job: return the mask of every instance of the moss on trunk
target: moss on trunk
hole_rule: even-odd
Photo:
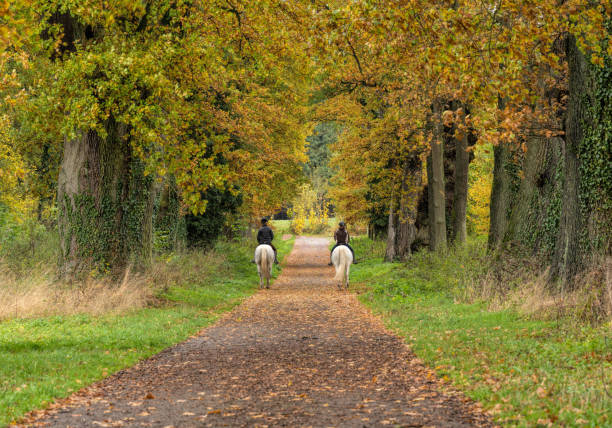
[[[60,271],[62,275],[72,277],[95,272],[106,272],[119,273],[130,264],[139,267],[150,263],[152,240],[151,226],[152,212],[152,179],[144,175],[144,167],[141,161],[134,157],[127,135],[127,127],[110,120],[106,125],[108,136],[103,139],[94,131],[84,132],[80,138],[66,141],[58,182],[58,203],[59,213],[58,224],[61,240],[61,250]]]

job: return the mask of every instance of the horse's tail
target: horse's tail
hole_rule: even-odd
[[[271,261],[267,260],[269,255],[267,249],[264,245],[261,249],[260,256],[260,265],[262,277],[267,279],[270,278],[271,274],[270,270],[271,268]]]
[[[338,247],[338,256],[336,268],[336,274],[334,280],[343,284],[345,283],[347,275],[348,268],[350,264],[347,254],[346,248]]]

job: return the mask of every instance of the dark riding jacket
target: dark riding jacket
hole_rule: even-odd
[[[345,229],[337,229],[334,234],[334,238],[337,244],[348,244],[350,241],[350,237],[348,231]]]
[[[257,236],[257,240],[259,244],[271,244],[272,240],[274,239],[274,235],[272,230],[269,226],[264,226],[259,229]]]

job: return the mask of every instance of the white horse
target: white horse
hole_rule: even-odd
[[[345,288],[348,289],[349,284],[349,280],[350,266],[353,262],[353,258],[352,253],[348,247],[344,245],[340,245],[334,249],[331,256],[331,259],[336,271],[334,279],[337,283],[339,289]]]
[[[264,287],[264,279],[267,284],[266,288],[270,289],[270,280],[272,268],[274,261],[274,251],[270,245],[265,244],[261,244],[256,247],[255,254],[255,261],[257,265],[257,268],[260,279],[260,289]]]

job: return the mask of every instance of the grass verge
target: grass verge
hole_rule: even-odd
[[[167,257],[158,273],[157,283],[164,285],[157,289],[156,307],[151,307],[97,315],[86,313],[35,318],[14,318],[0,322],[0,426],[5,426],[31,410],[43,408],[55,399],[64,397],[81,388],[135,363],[187,338],[216,320],[219,314],[232,308],[257,289],[258,279],[255,266],[250,263],[254,246],[241,243],[219,243],[215,249],[205,255],[197,252]],[[279,241],[277,246],[281,260],[291,249],[293,240]]]
[[[612,337],[609,323],[598,327],[576,322],[575,318],[559,318],[552,321],[525,315],[512,308],[492,310],[487,302],[461,303],[471,283],[486,272],[486,265],[482,263],[480,242],[473,244],[463,251],[451,252],[443,257],[424,252],[415,254],[408,264],[383,264],[381,251],[370,241],[364,238],[353,241],[358,258],[363,261],[352,269],[352,286],[360,295],[360,299],[376,313],[380,314],[388,326],[404,337],[417,356],[434,369],[442,379],[465,391],[466,395],[480,402],[498,423],[522,426],[586,426],[599,427],[612,425]]]

